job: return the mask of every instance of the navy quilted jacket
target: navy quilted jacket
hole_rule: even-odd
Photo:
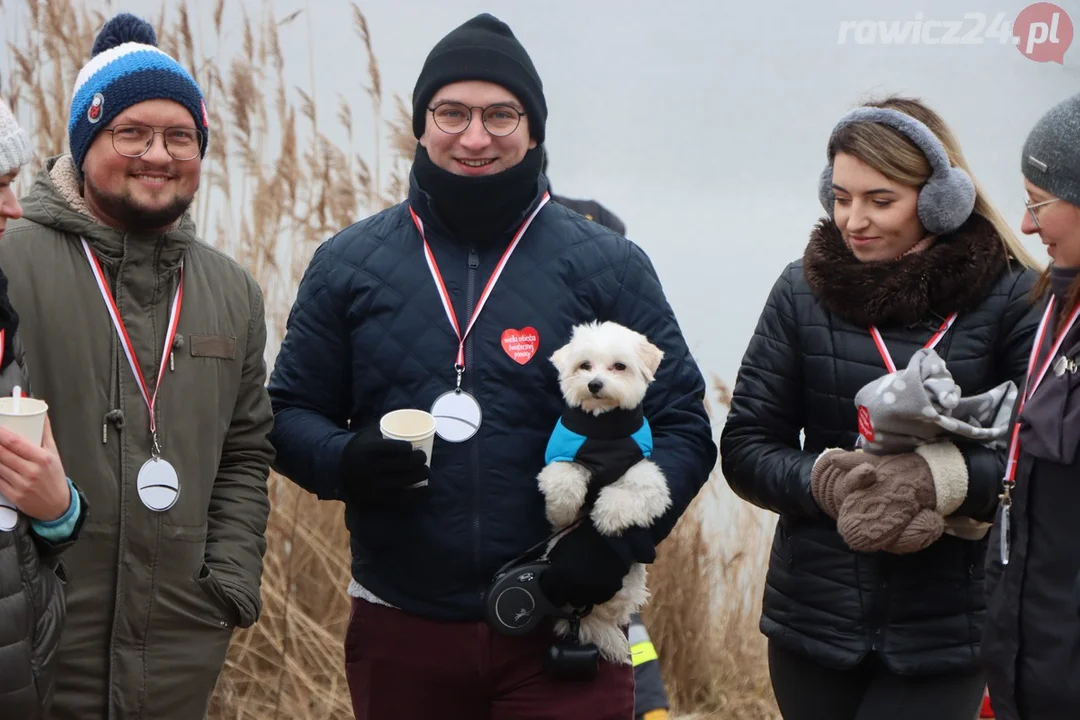
[[[439,395],[454,387],[457,342],[423,255],[421,239],[409,215],[405,202],[344,229],[317,250],[301,283],[269,386],[276,418],[272,436],[280,472],[321,498],[345,501],[352,546],[354,579],[378,597],[407,611],[432,618],[459,620],[482,618],[483,595],[499,567],[550,533],[536,479],[544,464],[545,447],[564,406],[550,354],[568,340],[572,326],[595,319],[617,321],[646,335],[666,353],[644,405],[656,443],[652,459],[667,473],[674,508],[653,528],[657,542],[665,536],[714,468],[717,451],[703,404],[705,385],[647,256],[628,240],[551,202],[539,212],[505,269],[467,341],[463,388],[477,397],[484,413],[480,431],[466,443],[450,444],[436,437],[432,461],[431,496],[427,502],[391,509],[358,507],[347,499],[340,466],[343,449],[354,430],[376,422],[387,411],[410,407],[428,409]],[[478,250],[450,237],[413,178],[409,201],[418,212],[463,329],[505,246]],[[535,355],[522,364],[504,349],[503,335],[530,328],[540,337]],[[536,203],[547,185],[542,177]]]

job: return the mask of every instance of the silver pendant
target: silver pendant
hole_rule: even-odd
[[[1059,377],[1063,376],[1067,369],[1069,364],[1068,360],[1065,356],[1061,356],[1053,363],[1052,369],[1055,376]]]
[[[479,404],[473,396],[459,389],[446,392],[438,397],[433,404],[430,413],[436,418],[436,434],[445,441],[455,443],[467,441],[475,435],[482,423],[482,412]]]
[[[139,471],[137,479],[138,494],[145,507],[156,512],[163,512],[173,508],[178,498],[180,489],[178,476],[176,470],[169,462],[158,457],[152,457],[143,464]]]
[[[1010,547],[1010,509],[1009,505],[1003,505],[1001,509],[1001,519],[999,527],[1000,535],[1000,560],[1002,565],[1006,567],[1009,563]]]
[[[0,492],[0,531],[7,532],[15,529],[18,519],[18,511],[13,502]]]

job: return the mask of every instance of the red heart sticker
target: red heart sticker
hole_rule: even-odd
[[[869,409],[865,406],[858,407],[858,430],[865,440],[869,442],[874,442],[874,431],[870,416]]]
[[[537,352],[539,344],[539,336],[537,330],[532,327],[526,327],[520,330],[508,329],[502,333],[501,341],[504,351],[515,361],[521,365],[527,364]]]

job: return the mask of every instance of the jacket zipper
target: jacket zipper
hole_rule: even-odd
[[[470,471],[474,494],[473,519],[474,559],[478,572],[482,566],[480,526],[480,502],[479,445],[475,439],[470,444]],[[479,265],[478,253],[474,247],[470,247],[468,258],[466,322],[471,318],[474,311],[476,276]],[[475,370],[470,361],[472,355],[473,337],[471,333],[466,338],[464,355],[466,368],[474,371],[466,373],[465,388],[476,399],[476,389],[473,381]],[[480,589],[481,602],[484,597],[486,589]]]

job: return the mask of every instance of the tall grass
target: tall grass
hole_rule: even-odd
[[[160,47],[186,66],[205,93],[212,137],[203,164],[201,188],[191,211],[205,240],[231,255],[251,271],[267,298],[268,360],[272,360],[299,282],[316,246],[340,229],[405,197],[413,140],[407,106],[399,96],[385,98],[365,16],[359,6],[352,5],[352,20],[367,70],[367,84],[342,89],[335,112],[323,114],[316,106],[314,76],[306,87],[286,87],[280,35],[302,18],[299,12],[276,19],[269,3],[243,8],[238,48],[225,43],[225,0],[215,0],[207,33],[200,33],[187,3],[166,5],[154,22]],[[352,715],[343,673],[342,641],[349,605],[345,590],[349,576],[348,540],[339,503],[321,503],[280,476],[272,475],[268,484],[272,503],[262,589],[264,611],[256,627],[236,633],[212,703],[211,718],[305,719],[348,718]],[[9,73],[0,86],[33,140],[35,160],[20,176],[23,191],[46,158],[67,151],[67,121],[71,90],[106,15],[99,6],[71,0],[23,0],[27,24],[8,40]],[[377,160],[369,162],[351,148],[354,117],[360,112],[372,113]],[[347,139],[343,146],[328,139],[331,124]],[[383,118],[383,104],[389,104],[393,115]]]
[[[756,720],[779,718],[768,676],[765,642],[757,627],[762,591],[774,518],[738,499],[716,469],[706,487],[699,493],[666,541],[659,546],[657,562],[649,569],[648,580],[652,598],[642,614],[658,655],[673,712],[691,714],[697,719]],[[714,376],[710,414],[726,410],[731,397],[727,384]]]
[[[352,4],[351,19],[367,71],[365,85],[341,89],[336,108],[318,107],[314,69],[306,87],[286,87],[284,56],[279,38],[307,23],[310,51],[306,60],[313,69],[310,20],[301,10],[278,19],[267,2],[243,9],[238,28],[227,28],[225,0],[216,0],[205,29],[186,3],[164,6],[156,21],[160,47],[188,67],[205,92],[212,136],[200,191],[191,211],[206,241],[235,257],[251,271],[265,293],[269,336],[268,360],[272,361],[302,273],[319,243],[350,223],[405,198],[408,172],[414,146],[407,103],[398,95],[387,97],[371,40],[371,29],[360,7]],[[324,720],[353,717],[343,671],[343,637],[348,618],[349,551],[341,504],[321,502],[277,475],[270,476],[271,505],[262,592],[265,609],[257,626],[236,633],[212,702],[210,718]],[[676,711],[739,719],[774,717],[756,614],[767,550],[766,526],[741,502],[716,534],[710,508],[732,504],[720,479],[715,477],[661,548],[649,578],[655,598],[645,612]],[[27,25],[8,33],[9,72],[1,87],[34,139],[36,160],[22,175],[23,188],[46,157],[67,151],[67,110],[75,78],[105,17],[100,6],[69,0],[23,0]],[[352,148],[355,118],[362,112],[371,113],[375,153],[367,160]],[[721,408],[727,402],[727,388],[717,380],[713,393]],[[336,144],[327,135],[332,126],[346,141]],[[241,43],[224,41],[230,31]]]

